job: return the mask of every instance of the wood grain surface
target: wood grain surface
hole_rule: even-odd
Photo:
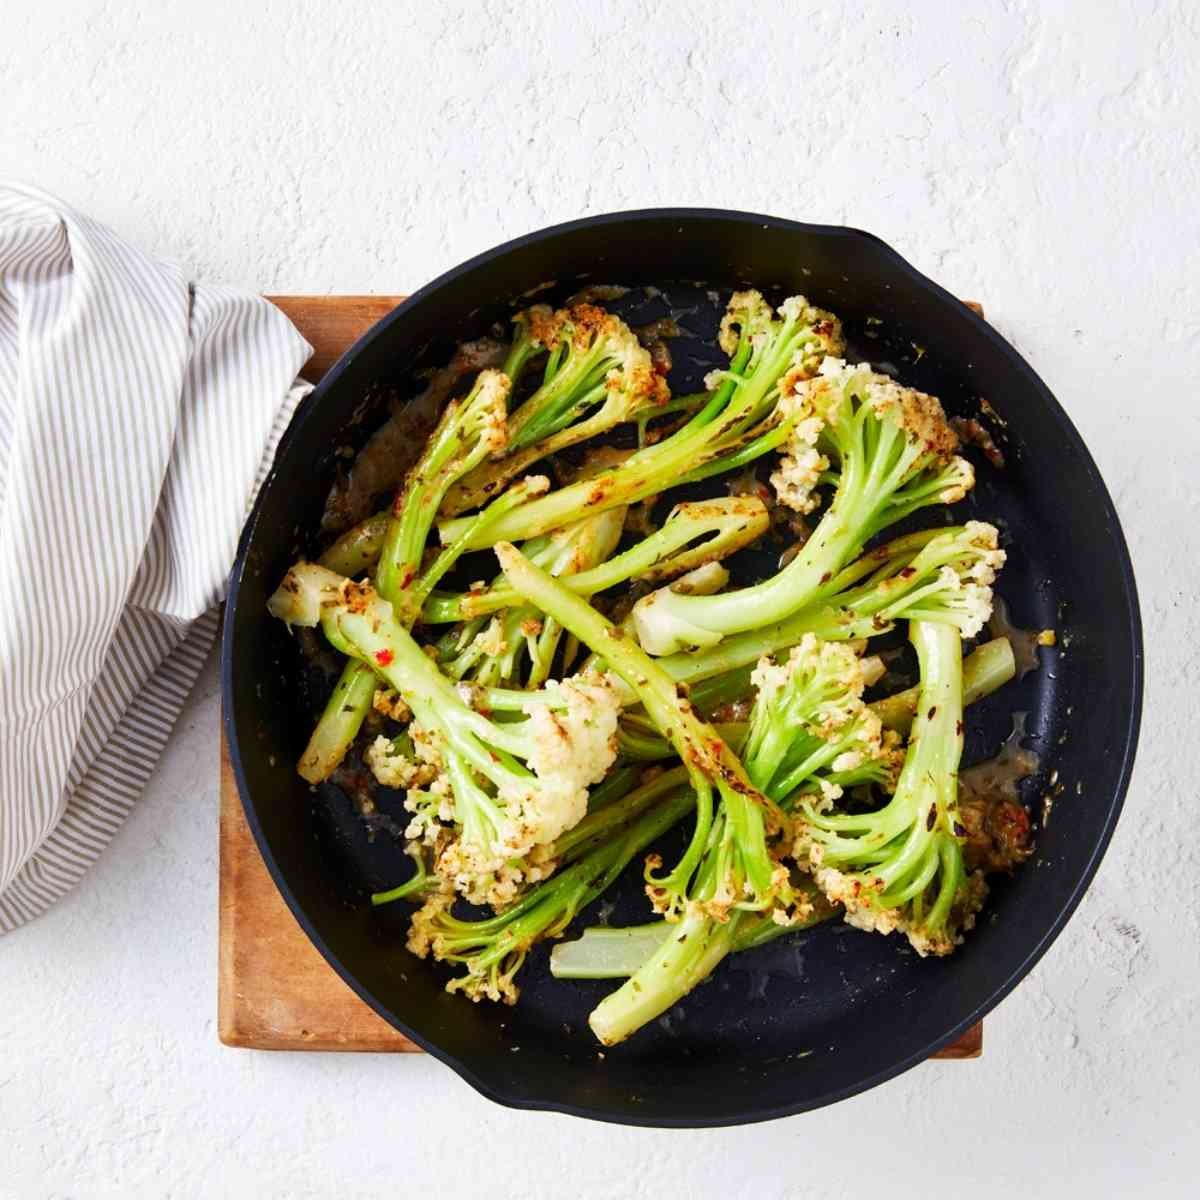
[[[218,1025],[220,1041],[229,1046],[266,1050],[321,1050],[411,1052],[420,1049],[380,1018],[355,995],[319,954],[292,916],[268,872],[245,819],[222,734],[220,761]],[[304,376],[316,382],[346,347],[404,298],[400,296],[271,296],[315,349]],[[933,1057],[948,1059],[974,1059],[982,1054],[982,1023]]]

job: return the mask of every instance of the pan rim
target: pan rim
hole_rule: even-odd
[[[555,1112],[621,1125],[668,1128],[713,1128],[758,1123],[820,1108],[861,1093],[901,1074],[951,1042],[994,1009],[1026,977],[1065,928],[1093,880],[1111,840],[1129,788],[1139,737],[1144,687],[1144,642],[1136,582],[1126,538],[1112,498],[1094,459],[1070,417],[1024,357],[988,323],[911,264],[877,235],[853,227],[806,223],[771,215],[703,207],[662,207],[600,214],[554,225],[504,242],[455,266],[411,294],[345,351],[295,412],[242,531],[228,587],[221,651],[222,726],[246,819],[271,876],[305,935],[349,987],[388,1023],[447,1066],[487,1099],[512,1109]],[[964,317],[1007,358],[1042,403],[1071,450],[1078,456],[1111,532],[1121,590],[1127,606],[1132,654],[1130,685],[1121,759],[1111,790],[1103,827],[1073,888],[1053,920],[998,987],[952,1028],[919,1050],[886,1063],[879,1070],[848,1085],[785,1104],[765,1106],[703,1119],[617,1112],[587,1104],[529,1097],[505,1091],[407,1024],[362,985],[315,929],[287,882],[264,834],[247,782],[236,727],[233,698],[235,612],[247,556],[264,499],[295,435],[365,347],[389,332],[416,305],[457,278],[517,250],[586,227],[676,220],[722,220],[790,231],[810,237],[867,241],[916,286],[962,308]]]

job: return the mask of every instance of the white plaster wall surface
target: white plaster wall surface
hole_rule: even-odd
[[[1200,987],[1196,813],[1200,420],[1196,382],[1200,360],[1200,7],[1180,2],[747,4],[663,3],[58,3],[8,5],[0,38],[0,172],[36,181],[208,279],[279,291],[404,291],[491,244],[549,223],[606,210],[670,203],[737,207],[872,229],[958,295],[977,297],[1060,397],[1096,455],[1121,511],[1138,571],[1148,644],[1148,691],[1141,752],[1124,818],[1099,876],[1064,937],[989,1021],[982,1061],[924,1066],[832,1110],[743,1130],[678,1133],[616,1129],[492,1107],[429,1058],[254,1054],[221,1048],[215,1034],[216,673],[206,671],[143,802],[84,885],[47,916],[0,943],[0,1196],[184,1196],[469,1195],[923,1197],[970,1185],[974,1195],[1197,1195],[1200,1070],[1195,1034]]]

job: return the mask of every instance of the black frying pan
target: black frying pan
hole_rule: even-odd
[[[1118,816],[1133,762],[1142,694],[1142,645],[1134,579],[1116,513],[1095,465],[1068,418],[1029,365],[989,326],[875,238],[861,232],[718,210],[652,210],[591,218],[518,239],[452,270],[402,304],[347,352],[297,413],[242,537],[231,581],[223,644],[223,703],[234,769],[251,827],[274,879],[302,927],[338,973],[382,1016],[497,1102],[632,1124],[688,1126],[749,1122],[816,1108],[870,1087],[925,1059],[987,1013],[1028,972],[1063,927],[1097,868]],[[342,446],[360,446],[385,415],[387,386],[415,393],[414,370],[445,364],[455,344],[508,317],[520,296],[547,282],[551,302],[588,282],[637,285],[616,307],[634,323],[675,312],[698,339],[675,343],[675,389],[688,390],[710,366],[702,358],[730,288],[748,282],[779,295],[800,291],[842,316],[857,355],[896,366],[904,380],[940,395],[951,414],[976,415],[984,397],[1004,424],[1002,473],[980,462],[978,488],[952,519],[983,517],[1000,525],[1010,554],[999,588],[1019,625],[1058,628],[1059,648],[1042,652],[1042,669],[970,710],[966,763],[993,753],[1009,729],[1012,709],[1028,710],[1029,744],[1043,756],[1040,776],[1027,783],[1027,800],[1037,801],[1055,769],[1062,792],[1033,859],[1011,879],[997,882],[978,929],[948,960],[920,960],[897,942],[830,924],[726,961],[713,979],[629,1042],[599,1055],[585,1016],[612,983],[560,983],[549,978],[544,947],[524,969],[522,1002],[513,1009],[475,1005],[443,992],[444,970],[403,950],[404,905],[372,911],[365,894],[405,878],[405,861],[385,819],[368,826],[336,787],[310,791],[293,771],[322,696],[282,627],[266,615],[265,600],[297,553],[310,549]],[[613,923],[645,919],[635,872],[608,901]]]

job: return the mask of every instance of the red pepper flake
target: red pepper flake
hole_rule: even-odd
[[[384,648],[376,652],[374,656],[377,663],[381,666],[385,667],[391,664],[395,658],[392,650]]]

